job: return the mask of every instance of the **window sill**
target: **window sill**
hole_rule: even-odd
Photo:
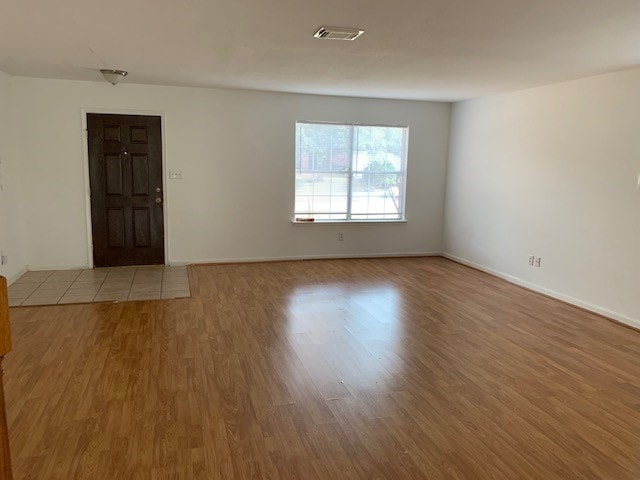
[[[312,222],[306,221],[301,221],[291,220],[292,225],[319,225],[317,224],[326,225],[339,225],[362,224],[403,224],[407,223],[407,220],[352,220],[348,221],[340,220],[317,220]]]

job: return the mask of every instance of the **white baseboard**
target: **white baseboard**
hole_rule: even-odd
[[[564,294],[527,281],[522,279],[490,268],[485,266],[448,253],[443,253],[442,256],[456,262],[493,275],[514,284],[559,300],[564,302],[590,311],[600,315],[640,330],[640,319],[631,317],[590,303]]]
[[[27,271],[36,271],[59,270],[68,270],[85,269],[89,269],[90,267],[87,263],[82,265],[45,265],[47,266],[39,265],[27,265]]]
[[[442,252],[404,252],[402,253],[385,253],[363,254],[337,254],[315,255],[292,256],[274,257],[253,257],[231,258],[220,258],[192,260],[175,260],[170,261],[170,265],[174,266],[187,265],[215,264],[232,263],[248,263],[269,262],[288,261],[309,260],[332,259],[374,258],[388,258],[441,256]]]
[[[361,254],[337,254],[315,255],[286,256],[276,257],[241,257],[219,258],[191,260],[168,260],[167,265],[172,266],[177,266],[226,263],[249,263],[270,262],[325,259],[371,258],[379,258],[392,257],[390,258],[413,257],[442,256],[442,252],[403,252],[401,253],[383,253]],[[81,265],[28,265],[18,276],[27,271],[64,270],[87,269],[92,268],[87,264]]]

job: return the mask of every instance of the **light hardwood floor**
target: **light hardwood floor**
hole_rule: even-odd
[[[192,298],[160,301],[12,308],[14,349],[6,358],[5,377],[11,445],[16,479],[357,479],[640,479],[640,333],[439,257],[401,259],[337,260],[191,267]]]

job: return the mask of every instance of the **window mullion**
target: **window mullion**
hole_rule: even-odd
[[[348,195],[347,202],[347,220],[351,220],[352,202],[353,168],[354,154],[353,156],[354,140],[354,134],[355,128],[352,124],[350,127],[350,145],[349,149],[350,157],[349,161],[348,180],[348,187],[347,191]]]

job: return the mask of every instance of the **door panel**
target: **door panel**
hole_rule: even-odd
[[[149,174],[148,155],[131,155],[132,165],[132,191],[133,195],[143,195],[147,196],[150,194],[149,181]]]
[[[124,193],[123,188],[123,180],[122,157],[121,155],[105,155],[105,162],[106,190],[106,195],[111,196],[123,196]]]
[[[164,264],[164,234],[163,215],[162,146],[160,117],[147,116],[98,114],[87,114],[94,266]]]
[[[107,222],[108,244],[109,248],[121,247],[125,246],[124,208],[107,208]]]
[[[149,247],[151,242],[150,235],[151,230],[150,219],[151,216],[148,208],[135,207],[133,211],[134,239],[134,245],[137,247]]]

